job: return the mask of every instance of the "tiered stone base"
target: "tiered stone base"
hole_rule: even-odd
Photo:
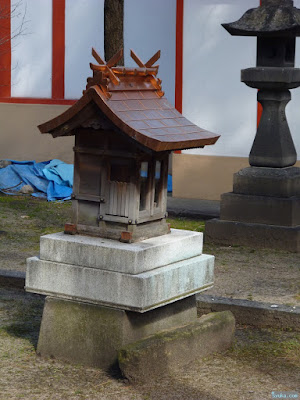
[[[113,240],[78,235],[72,236],[61,233],[48,235],[41,238],[40,258],[34,257],[27,259],[26,290],[31,292],[54,296],[60,298],[85,302],[139,312],[144,312],[159,307],[200,292],[212,286],[213,282],[214,256],[202,254],[202,233],[179,230],[173,230],[170,234],[145,240],[134,244],[123,243]]]
[[[292,252],[300,252],[300,227],[293,228],[276,226],[261,224],[255,224],[227,221],[223,221],[216,218],[206,222],[206,227],[205,240],[209,243],[228,245],[238,245],[259,248],[267,248],[280,249]]]
[[[200,292],[213,285],[214,256],[202,254],[203,233],[178,230],[172,230],[170,234],[145,240],[137,243],[127,244],[112,240],[78,235],[72,236],[61,233],[41,237],[40,258],[35,257],[28,259],[26,282],[26,290],[47,295],[38,344],[38,351],[41,355],[108,369],[117,361],[117,353],[127,345],[170,330],[174,331],[183,326],[188,327],[197,324],[196,302],[194,294]],[[183,354],[179,357],[184,365],[186,358]],[[196,335],[191,340],[198,340]]]
[[[300,252],[300,168],[263,168],[251,167],[239,171],[234,177],[233,193],[226,193],[222,195],[221,202],[220,219],[209,220],[206,225],[205,238],[208,242],[231,245],[235,244],[258,247],[278,248],[294,252]]]

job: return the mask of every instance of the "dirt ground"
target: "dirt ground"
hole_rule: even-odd
[[[260,301],[277,304],[296,305],[300,306],[300,255],[298,254],[266,249],[253,249],[244,247],[205,245],[204,252],[215,255],[216,259],[215,266],[215,283],[213,288],[204,294]],[[41,235],[62,230],[65,222],[70,221],[71,207],[71,202],[59,203],[52,203],[42,200],[24,196],[0,196],[0,269],[26,271],[25,259],[39,253],[39,239]],[[203,231],[204,227],[204,221],[190,221],[183,218],[171,218],[170,222],[172,227],[176,228]]]
[[[244,400],[272,399],[272,391],[295,391],[300,394],[300,333],[265,329],[261,330],[238,326],[234,345],[224,354],[218,354],[196,362],[170,377],[163,377],[155,382],[133,386],[123,379],[118,371],[105,372],[97,369],[63,363],[53,359],[46,360],[36,356],[35,352],[44,302],[44,297],[26,293],[22,290],[0,287],[0,400],[28,399],[33,400],[112,400],[116,399],[127,400]],[[208,292],[215,295],[293,305],[300,305],[300,268],[299,255],[279,251],[233,247],[211,246],[205,245],[204,252],[216,255],[215,287]],[[25,258],[39,253],[39,235],[61,231],[64,223],[70,220],[70,203],[50,203],[28,197],[18,197],[0,196],[0,269],[26,271]],[[202,231],[204,227],[203,221],[189,221],[181,218],[170,220],[172,227]]]
[[[215,280],[214,287],[204,293],[219,296],[260,301],[275,304],[283,304],[291,306],[300,306],[300,254],[286,252],[267,249],[254,249],[243,247],[205,246],[205,251],[210,254],[214,254],[216,258],[215,267]]]
[[[98,369],[64,363],[51,359],[46,360],[36,356],[35,349],[37,341],[44,300],[41,296],[28,294],[21,290],[0,288],[0,400],[15,400],[19,399],[34,400],[149,400],[271,400],[271,391],[294,391],[300,393],[300,334],[267,329],[261,330],[239,327],[233,347],[224,354],[214,355],[191,364],[170,377],[162,377],[156,381],[141,385],[132,385],[122,378],[118,371],[105,372]]]

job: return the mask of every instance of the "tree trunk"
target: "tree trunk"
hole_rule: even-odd
[[[104,46],[105,56],[106,62],[117,53],[121,49],[124,47],[123,27],[124,15],[124,0],[105,0],[104,5]],[[124,57],[118,62],[118,65],[124,65]]]

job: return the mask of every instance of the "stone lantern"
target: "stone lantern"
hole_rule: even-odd
[[[260,7],[248,10],[238,21],[222,25],[232,35],[257,36],[257,67],[242,70],[241,79],[246,85],[259,90],[257,97],[263,108],[262,115],[249,157],[249,163],[251,167],[245,168],[234,175],[233,192],[222,194],[220,220],[214,220],[207,225],[207,238],[212,241],[217,242],[281,248],[293,251],[300,251],[300,168],[293,167],[297,160],[297,155],[286,117],[285,108],[291,98],[290,89],[300,87],[300,69],[295,67],[295,50],[296,36],[300,36],[300,10],[294,7],[292,0],[262,0]]]
[[[200,351],[205,352],[207,347],[199,337],[203,332],[202,321],[198,320],[195,294],[213,286],[214,257],[202,253],[203,233],[169,229],[166,220],[167,176],[169,151],[213,144],[219,137],[200,128],[183,117],[164,97],[157,74],[158,66],[154,65],[159,57],[159,52],[144,64],[134,52],[130,53],[138,66],[134,68],[114,66],[122,56],[121,51],[106,63],[93,49],[93,55],[99,64],[91,64],[93,73],[81,98],[63,114],[39,126],[42,133],[50,133],[53,137],[75,135],[74,191],[73,198],[73,222],[65,226],[65,231],[40,237],[40,257],[31,257],[27,262],[26,291],[47,295],[37,349],[41,355],[109,369],[116,362],[118,351],[128,344],[168,330],[180,330],[174,337],[175,342],[189,338],[188,346],[194,346],[191,356],[195,358]],[[211,352],[229,346],[234,330],[232,317],[225,321],[225,316],[209,325],[207,337],[218,335],[218,340],[208,338]],[[175,357],[174,363],[186,362],[186,344],[177,346],[166,354],[166,358]]]
[[[257,36],[257,67],[242,70],[241,79],[248,86],[259,89],[258,100],[263,106],[262,116],[249,158],[250,165],[260,167],[282,168],[294,165],[297,159],[297,155],[290,132],[285,113],[285,107],[292,97],[289,90],[300,86],[300,69],[294,68],[295,62],[295,48],[296,36],[300,36],[300,11],[293,6],[293,0],[263,0],[261,7],[250,10],[238,21],[231,24],[223,24],[224,28],[232,35],[247,36]]]

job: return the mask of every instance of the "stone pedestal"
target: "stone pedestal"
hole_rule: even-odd
[[[214,256],[202,254],[203,233],[178,230],[171,230],[170,234],[141,241],[133,244],[123,243],[114,240],[78,235],[72,236],[59,233],[41,237],[40,258],[34,257],[28,259],[26,279],[26,291],[47,295],[38,344],[38,352],[42,355],[104,368],[108,368],[117,361],[117,352],[126,345],[164,331],[195,323],[197,318],[195,294],[213,286]]]
[[[71,362],[108,369],[116,362],[118,351],[128,344],[150,336],[159,332],[194,323],[197,318],[197,313],[195,295],[182,300],[146,313],[139,313],[99,306],[81,302],[64,300],[47,296],[44,309],[38,344],[37,353],[45,357],[52,357]]]
[[[248,245],[246,246],[277,248],[300,253],[300,168],[293,167],[282,168],[250,167],[242,170],[234,175],[233,192],[223,194],[221,200],[220,219],[216,219],[206,222],[206,240],[215,243]]]
[[[235,329],[235,319],[231,311],[224,311],[207,314],[199,318],[193,323],[172,330],[172,329],[151,336],[129,345],[125,346],[119,352],[118,357],[119,365],[123,374],[131,382],[148,382],[152,379],[156,380],[167,374],[171,375],[182,369],[183,363],[187,365],[196,362],[205,357],[217,352],[221,352],[227,349],[231,346],[234,337]]]
[[[123,243],[114,240],[78,235],[72,236],[61,233],[48,235],[41,237],[40,258],[34,257],[28,259],[27,263],[26,286],[27,291],[53,296],[60,298],[84,302],[137,312],[144,312],[176,301],[200,292],[213,286],[213,280],[214,256],[202,254],[202,246],[203,238],[202,233],[179,230],[173,230],[170,234],[141,241],[133,244]]]

